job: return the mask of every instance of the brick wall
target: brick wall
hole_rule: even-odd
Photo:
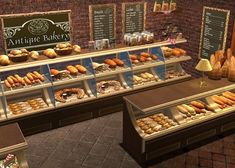
[[[148,3],[147,10],[147,14],[146,29],[155,33],[156,34],[168,23],[172,22],[177,24],[184,33],[185,37],[189,40],[187,44],[182,45],[193,57],[193,61],[184,65],[185,69],[190,72],[197,77],[198,73],[193,68],[197,61],[201,27],[202,9],[204,5],[213,7],[217,7],[226,9],[230,9],[232,13],[230,18],[228,38],[228,45],[230,45],[230,40],[232,25],[232,20],[234,20],[235,12],[235,1],[233,0],[177,0],[178,11],[172,14],[167,15],[159,14],[157,15],[152,12],[153,8],[154,0],[144,0]],[[72,11],[71,15],[73,31],[72,36],[74,44],[75,42],[83,46],[87,46],[87,41],[89,41],[89,21],[88,6],[91,4],[117,3],[117,36],[119,41],[122,33],[121,6],[122,2],[135,2],[138,0],[10,0],[12,1],[5,0],[1,0],[1,7],[0,14],[21,13],[40,11],[66,10],[70,9]],[[3,48],[2,37],[0,35],[0,48]]]

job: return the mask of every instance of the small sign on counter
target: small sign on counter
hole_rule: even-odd
[[[52,47],[61,42],[68,42],[72,40],[70,35],[71,31],[70,22],[70,10],[66,10],[64,11],[42,12],[34,13],[16,14],[8,15],[4,15],[0,16],[1,19],[4,36],[5,51],[7,52],[13,49],[24,48],[31,50],[41,50]]]
[[[145,2],[135,2],[133,3],[124,3],[122,4],[123,26],[123,34],[128,33],[141,32],[145,30],[146,14],[147,3]]]
[[[90,36],[91,40],[96,41],[94,40],[109,39],[115,39],[116,37],[116,4],[104,4],[100,5],[90,5],[89,8],[90,29]]]
[[[199,53],[199,57],[202,58],[210,59],[211,54],[214,54],[216,51],[221,50],[225,50],[227,35],[230,12],[229,10],[226,10],[208,7],[204,7],[203,10],[202,25],[201,32],[201,36]]]

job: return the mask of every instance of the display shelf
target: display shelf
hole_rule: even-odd
[[[143,69],[154,67],[163,65],[166,64],[162,61],[153,61],[155,62],[144,63],[141,65],[133,65],[133,69],[132,67],[133,71],[134,71],[138,70]]]
[[[21,87],[14,89],[12,89],[4,91],[4,95],[7,96],[21,93],[28,92],[40,89],[47,88],[52,86],[52,83],[46,83],[40,82],[40,84],[30,85],[24,86],[26,87]]]
[[[130,91],[134,89],[131,88],[122,88],[121,90],[110,93],[103,94],[97,93],[97,98],[102,98],[112,96],[119,94],[125,93]]]
[[[165,64],[169,64],[181,62],[190,60],[193,59],[189,56],[179,56],[181,57],[176,58],[178,57],[174,57],[167,59],[165,59]]]
[[[219,109],[219,105],[215,103],[215,99],[212,100],[212,96],[217,95],[221,97],[222,93],[225,97],[231,94],[235,99],[235,84],[226,80],[216,81],[206,80],[208,86],[201,89],[199,85],[200,79],[199,79],[189,81],[169,86],[170,87],[156,89],[124,97],[125,101],[125,108],[123,116],[123,144],[130,154],[139,161],[138,162],[142,163],[184,147],[186,147],[202,140],[206,139],[234,128],[235,127],[233,119],[234,117],[235,105],[224,98],[226,106],[221,106]],[[177,148],[171,148],[171,144],[177,144]],[[226,91],[229,91],[233,93],[227,93]],[[136,149],[132,148],[136,145]],[[154,95],[157,98],[153,99]],[[160,154],[158,150],[162,151]],[[167,92],[169,94],[163,94]]]
[[[145,88],[157,85],[162,85],[160,84],[166,83],[162,80],[158,80],[160,81],[153,81],[147,82],[143,84],[134,85],[133,88],[135,90],[142,89],[140,88]]]
[[[86,80],[95,78],[96,77],[92,74],[88,75],[81,74],[77,76],[74,76],[68,75],[68,78],[63,79],[59,80],[56,80],[52,82],[53,86],[65,85],[67,84],[76,82]]]
[[[51,110],[55,109],[54,108],[53,106],[48,106],[48,107],[37,110],[28,111],[24,113],[18,114],[17,115],[13,114],[9,111],[7,113],[7,119],[9,119],[9,120],[23,117],[28,116],[34,114],[41,113]]]
[[[95,73],[95,77],[98,78],[108,76],[110,76],[123,73],[128,72],[133,70],[129,67],[128,67],[120,68],[122,67],[118,67],[114,70],[107,71],[100,73]]]
[[[27,62],[18,64],[5,66],[4,67],[0,67],[0,72],[9,71],[20,69],[33,67],[40,66],[48,64],[62,63],[66,61],[73,61],[79,59],[84,59],[88,58],[97,57],[119,53],[132,51],[146,49],[150,48],[163,46],[172,45],[172,43],[168,41],[163,41],[165,42],[158,42],[150,44],[140,45],[138,46],[124,47],[112,49],[100,51],[90,52],[73,55],[64,57],[60,57],[55,59],[48,59],[35,61],[31,62]],[[187,40],[185,39],[180,39],[182,40],[177,40],[175,44],[178,44],[187,42]]]
[[[94,100],[97,98],[94,96],[90,96],[90,97],[86,95],[84,98],[80,99],[72,100],[68,102],[65,103],[57,102],[56,101],[55,108],[60,108],[69,106],[74,105],[81,103],[87,102],[90,101]]]

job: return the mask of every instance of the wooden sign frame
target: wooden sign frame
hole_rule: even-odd
[[[89,5],[89,18],[90,34],[90,40],[92,41],[94,40],[93,33],[93,23],[92,12],[92,8],[93,6],[96,7],[113,7],[114,9],[114,37],[116,40],[116,17],[117,5],[114,3],[111,3],[107,4],[102,4],[94,5]]]
[[[122,3],[122,32],[124,33],[122,33],[124,37],[125,31],[125,20],[126,22],[125,13],[125,8],[126,4],[144,4],[144,21],[143,30],[145,30],[146,26],[146,22],[147,8],[147,2],[143,1],[141,2],[132,2]]]
[[[235,19],[234,21],[233,30],[231,42],[231,48],[234,56],[235,54]]]
[[[226,21],[225,26],[224,38],[222,50],[225,51],[227,36],[228,30],[228,26],[230,14],[230,10],[221,9],[217,8],[215,8],[204,6],[203,9],[202,22],[201,29],[200,44],[199,48],[199,52],[198,56],[200,60],[201,59],[202,45],[204,30],[204,23],[205,11],[206,9],[218,11],[227,13]]]
[[[23,17],[32,16],[37,16],[38,14],[39,18],[41,16],[53,14],[59,14],[68,13],[68,18],[69,28],[68,26],[70,39],[69,41],[65,41],[65,42],[69,42],[73,41],[72,33],[73,31],[72,23],[71,18],[71,10],[59,10],[61,11],[57,11],[41,12],[25,13],[17,14],[1,15],[0,14],[0,18],[2,26],[1,28],[3,33],[5,32],[4,21],[4,19],[11,18]],[[6,41],[4,36],[4,38],[3,39],[4,49],[7,54],[7,51],[14,49],[15,48],[9,49],[7,47]],[[41,47],[53,45],[55,44],[51,43],[47,45],[46,44],[44,45],[45,44],[39,45],[34,45],[40,47]],[[25,47],[23,48],[27,48],[29,47]],[[5,37],[5,34],[3,34],[4,35]],[[18,49],[17,47],[16,49]]]

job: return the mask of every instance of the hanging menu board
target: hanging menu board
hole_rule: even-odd
[[[43,49],[55,46],[58,42],[66,42],[71,41],[70,30],[71,30],[70,25],[70,9],[65,11],[42,12],[36,13],[19,14],[13,15],[4,15],[0,16],[1,19],[4,36],[5,51],[7,52],[12,49],[25,48],[31,50],[43,50]]]
[[[124,34],[127,33],[141,32],[145,30],[146,11],[147,4],[146,2],[138,2],[134,3],[123,3],[122,9],[123,15],[123,30]]]
[[[230,11],[228,10],[217,9],[217,8],[204,7],[203,10],[202,26],[201,31],[201,36],[199,53],[199,57],[209,59],[211,55],[212,54],[213,54],[218,50],[225,50],[227,36],[228,24],[230,13]]]
[[[90,5],[89,8],[90,27],[90,33],[91,40],[110,39],[115,39],[116,37],[116,5],[114,4],[105,4],[103,5]]]

